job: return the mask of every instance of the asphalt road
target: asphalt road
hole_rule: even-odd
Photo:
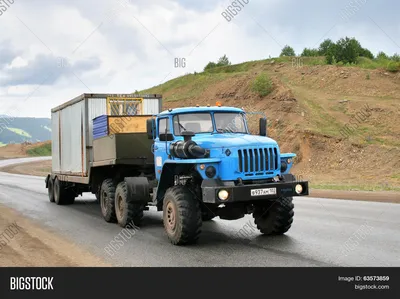
[[[262,236],[254,229],[251,215],[237,221],[228,221],[217,219],[203,224],[203,232],[199,241],[196,245],[181,247],[174,246],[167,241],[162,224],[162,214],[154,210],[146,211],[142,228],[136,230],[132,229],[125,233],[125,237],[118,236],[122,230],[118,225],[106,223],[102,218],[99,205],[94,202],[95,198],[90,194],[78,198],[75,204],[70,206],[59,206],[49,202],[44,183],[44,178],[0,173],[0,203],[12,208],[37,221],[52,231],[61,235],[95,254],[116,265],[131,266],[318,266],[400,266],[400,204],[379,203],[303,197],[295,199],[295,217],[293,226],[286,235],[271,237]],[[25,160],[0,160],[0,167]],[[115,246],[112,251],[110,244]]]

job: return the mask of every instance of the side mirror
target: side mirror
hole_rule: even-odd
[[[154,118],[149,118],[151,119],[147,119],[146,124],[147,133],[148,139],[153,139],[155,129],[156,125],[155,120]]]
[[[260,118],[259,123],[259,135],[262,136],[267,136],[267,119],[265,118]]]
[[[170,141],[174,140],[174,138],[173,134],[169,133],[165,134],[166,133],[162,133],[160,134],[159,135],[159,140],[162,141]]]

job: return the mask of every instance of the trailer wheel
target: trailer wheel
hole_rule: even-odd
[[[145,203],[137,202],[132,198],[128,198],[127,183],[124,181],[118,184],[115,195],[115,205],[116,215],[118,223],[121,227],[126,227],[129,225],[133,227],[132,223],[136,226],[140,226],[143,216],[143,212],[145,207]]]
[[[115,185],[112,179],[107,179],[105,180],[104,180],[101,187],[100,200],[101,209],[103,217],[104,218],[106,222],[117,222],[117,220],[115,210]]]
[[[168,189],[165,194],[163,205],[163,221],[165,230],[170,241],[175,245],[182,245],[196,242],[201,232],[202,220],[202,215],[199,203],[193,196],[192,192],[185,186],[178,185]]]
[[[54,182],[52,178],[50,176],[48,179],[48,194],[50,202],[55,202],[54,195]]]
[[[54,200],[57,205],[68,205],[73,204],[75,199],[75,195],[72,189],[67,189],[64,183],[57,178],[54,181],[53,191],[54,195]]]

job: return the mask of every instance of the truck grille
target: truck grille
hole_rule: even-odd
[[[262,175],[268,172],[272,172],[278,169],[278,150],[274,147],[269,148],[252,148],[242,149],[238,150],[239,172],[243,173],[248,176],[255,175]]]

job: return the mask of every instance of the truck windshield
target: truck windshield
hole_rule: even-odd
[[[244,114],[240,113],[231,113],[227,112],[229,113],[214,113],[215,122],[216,126],[216,131],[220,133],[247,133],[247,130],[245,124],[245,119]]]
[[[213,125],[211,115],[210,113],[188,113],[184,114],[175,115],[173,119],[174,131],[175,135],[179,136],[182,132],[187,131],[191,131],[197,134],[200,133],[209,133],[213,132]]]

